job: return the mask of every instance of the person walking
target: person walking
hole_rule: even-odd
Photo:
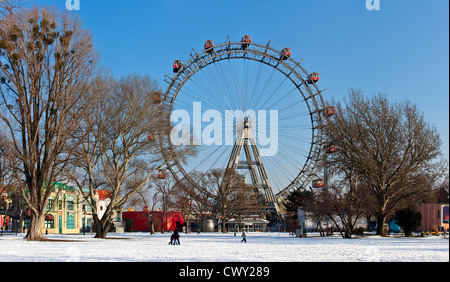
[[[246,243],[246,234],[244,230],[242,231],[242,235],[241,235],[243,239],[241,240],[241,244],[242,242]]]
[[[179,240],[180,236],[177,230],[175,229],[173,236],[174,240],[173,244],[177,245],[176,244],[180,245],[180,241]]]

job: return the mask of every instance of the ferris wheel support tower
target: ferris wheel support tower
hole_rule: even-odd
[[[266,171],[257,147],[251,128],[251,123],[247,116],[244,119],[243,126],[239,131],[227,166],[227,170],[235,171],[238,169],[247,169],[249,170],[253,186],[256,192],[260,197],[261,202],[267,205],[265,212],[273,214],[278,221],[281,222],[281,216],[277,201],[275,197]],[[243,147],[246,159],[247,160],[239,160],[241,153]]]

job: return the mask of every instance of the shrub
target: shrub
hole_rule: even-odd
[[[365,229],[366,228],[356,228],[353,230],[353,234],[355,235],[359,235],[360,236],[364,235]]]
[[[406,237],[410,237],[413,230],[417,229],[420,226],[422,217],[421,213],[416,210],[409,208],[401,210],[400,210],[396,212],[395,217],[399,226],[403,229]]]
[[[134,228],[135,223],[131,218],[127,218],[123,221],[125,221],[125,232],[132,232],[133,230],[133,226]]]

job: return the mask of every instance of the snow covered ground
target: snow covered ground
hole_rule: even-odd
[[[108,239],[94,239],[93,234],[83,235],[45,235],[53,241],[35,242],[24,240],[24,234],[6,234],[0,238],[0,261],[28,262],[41,261],[47,262],[62,261],[140,262],[145,261],[170,262],[309,262],[352,262],[356,261],[389,262],[449,262],[449,239],[434,236],[423,238],[388,237],[370,236],[352,239],[343,239],[337,236],[331,237],[320,237],[296,238],[285,233],[247,233],[247,243],[240,243],[241,239],[240,235],[216,233],[187,234],[181,233],[181,245],[168,245],[170,233],[162,234],[150,235],[146,233],[139,233],[109,234]]]

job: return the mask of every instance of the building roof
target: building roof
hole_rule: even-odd
[[[241,220],[241,223],[248,224],[253,224],[258,223],[267,224],[271,221],[266,220],[262,218],[256,217],[246,217]],[[234,218],[232,218],[228,220],[227,223],[235,223],[236,221],[236,219]]]
[[[0,196],[3,197],[7,197],[8,195],[7,191],[5,187],[0,187]]]
[[[111,198],[112,194],[112,192],[110,191],[105,190],[101,189],[97,189],[99,190],[95,190],[98,195],[100,200],[104,200],[108,198]]]

